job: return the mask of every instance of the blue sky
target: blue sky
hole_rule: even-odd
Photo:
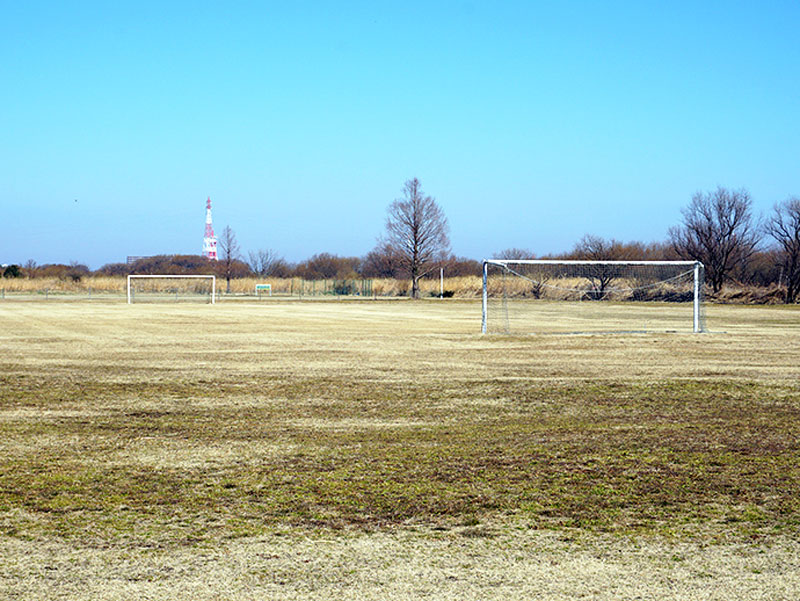
[[[207,195],[213,199],[216,231],[229,224],[245,252],[270,247],[295,262],[320,251],[359,256],[371,250],[383,229],[387,205],[400,195],[403,181],[416,176],[449,216],[453,252],[479,259],[512,245],[543,253],[566,251],[585,233],[626,240],[662,240],[696,190],[748,187],[759,213],[800,190],[800,5],[796,2],[248,2],[0,2],[0,262],[83,262],[94,268],[133,254],[200,253]]]

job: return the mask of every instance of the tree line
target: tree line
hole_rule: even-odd
[[[38,265],[31,260],[23,266],[11,265],[5,267],[3,277],[54,277],[78,280],[87,275],[123,276],[130,274],[205,274],[212,272],[228,281],[242,277],[324,279],[389,278],[411,280],[411,296],[419,297],[419,279],[438,274],[442,267],[448,276],[481,276],[481,261],[451,253],[447,217],[434,198],[424,193],[418,178],[405,181],[401,196],[388,205],[384,230],[373,249],[362,257],[344,256],[323,252],[297,263],[288,262],[278,251],[268,248],[243,253],[232,228],[225,226],[218,239],[218,262],[211,262],[199,255],[163,255],[143,258],[132,264],[109,263],[92,272],[84,264]],[[780,290],[784,303],[795,303],[800,295],[800,198],[792,197],[776,204],[767,215],[757,216],[753,213],[752,198],[747,190],[719,187],[711,192],[697,192],[682,210],[680,222],[669,229],[665,240],[653,242],[624,242],[591,234],[585,235],[566,253],[538,256],[530,249],[514,247],[500,250],[491,258],[515,259],[648,260],[695,260],[704,263],[707,284],[713,296],[729,283]]]

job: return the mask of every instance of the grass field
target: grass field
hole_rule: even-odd
[[[244,303],[225,305],[125,305],[121,303],[24,303],[5,300],[0,313],[0,599],[375,599],[394,598],[798,599],[800,591],[800,307],[708,306],[709,334],[634,334],[520,337],[480,336],[480,302],[456,300]]]

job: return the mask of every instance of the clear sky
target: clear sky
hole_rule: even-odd
[[[0,0],[0,262],[83,262],[94,268],[133,255],[201,252],[206,196],[212,197],[216,231],[229,224],[245,251],[271,247],[293,262],[319,252],[359,256],[369,251],[383,230],[387,205],[400,195],[403,181],[416,176],[448,215],[454,253],[478,259],[515,245],[541,254],[568,250],[585,232],[625,240],[662,240],[696,190],[748,187],[760,212],[800,190],[800,2],[780,1],[399,2],[23,2]]]

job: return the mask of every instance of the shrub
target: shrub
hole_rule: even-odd
[[[19,265],[12,264],[7,266],[4,270],[2,274],[4,278],[16,278],[22,276]]]

